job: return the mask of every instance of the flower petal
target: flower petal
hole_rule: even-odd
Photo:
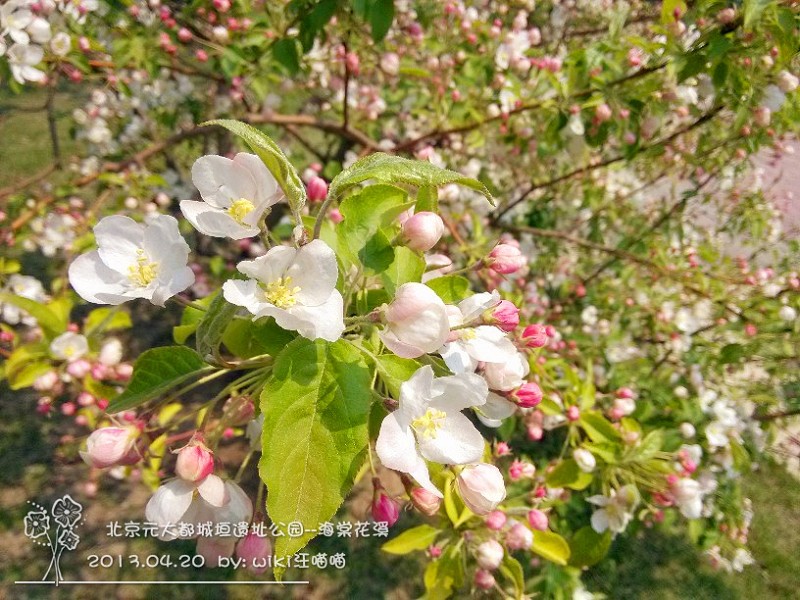
[[[128,293],[129,286],[126,278],[118,272],[106,266],[101,259],[98,251],[93,251],[80,256],[71,263],[68,271],[70,284],[83,299],[93,303],[118,305],[135,297]]]
[[[485,404],[489,390],[486,381],[478,375],[473,373],[464,373],[459,375],[443,377],[435,379],[432,384],[432,399],[430,406],[448,413],[456,413],[466,408]]]
[[[384,417],[375,446],[376,452],[382,463],[387,468],[406,473],[410,473],[417,465],[419,459],[412,430],[407,426],[403,426],[398,418],[399,416],[396,411]]]
[[[284,311],[297,320],[296,326],[283,325],[277,316],[276,321],[282,327],[297,331],[302,336],[312,340],[320,338],[332,342],[338,340],[344,331],[345,327],[343,316],[343,299],[340,293],[334,289],[323,303],[317,306],[305,306],[298,304]],[[285,318],[283,322],[289,322]]]
[[[335,253],[323,240],[314,240],[308,244],[300,248],[297,252],[292,265],[286,270],[286,275],[291,277],[293,286],[297,286],[301,289],[297,296],[298,302],[307,306],[314,306],[322,304],[328,300],[332,291],[335,287],[338,275],[338,270]]]
[[[236,199],[245,199],[253,202],[256,198],[256,184],[249,170],[231,160],[221,156],[210,155],[199,158],[192,167],[192,180],[205,202],[214,207],[226,210]]]
[[[156,523],[162,526],[173,525],[179,522],[186,512],[192,502],[195,487],[191,483],[178,479],[173,479],[159,487],[146,505],[145,514],[148,521]]]
[[[484,439],[469,419],[460,412],[449,414],[438,422],[439,427],[432,437],[420,435],[417,440],[420,453],[425,459],[442,464],[466,464],[478,462],[482,458],[484,447]]]
[[[202,482],[197,487],[198,492],[203,499],[211,505],[217,507],[221,507],[225,505],[229,502],[230,498],[228,491],[222,479],[215,475],[211,474],[204,478]]]
[[[275,179],[258,156],[247,153],[238,153],[233,157],[233,162],[249,172],[255,185],[255,192],[252,198],[248,198],[262,210],[280,201],[283,197],[283,193]]]
[[[286,246],[275,246],[269,250],[266,254],[251,261],[243,261],[236,266],[238,270],[249,277],[264,283],[270,283],[284,276],[287,270],[293,263],[297,250]]]
[[[106,266],[124,275],[128,273],[128,267],[135,264],[138,250],[142,249],[144,238],[145,226],[128,217],[119,215],[113,215],[102,219],[94,228],[94,232],[100,257]]]

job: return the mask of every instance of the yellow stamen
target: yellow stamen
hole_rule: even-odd
[[[233,202],[226,212],[238,223],[241,225],[246,217],[256,208],[253,203],[246,199],[242,198]]]
[[[139,249],[137,252],[137,264],[134,266],[129,266],[129,273],[128,277],[130,281],[140,287],[146,287],[158,276],[158,263],[149,261],[145,255],[143,250]]]
[[[422,416],[418,417],[411,422],[411,426],[416,432],[424,437],[431,438],[435,438],[438,430],[443,426],[438,421],[443,420],[446,416],[446,412],[436,409],[428,408]]]
[[[460,331],[460,338],[463,340],[471,340],[476,338],[477,334],[475,330],[470,328],[471,329],[465,329]]]
[[[266,284],[264,288],[264,295],[267,301],[279,308],[285,309],[297,304],[296,295],[301,291],[301,287],[293,286],[291,277],[285,276]]]

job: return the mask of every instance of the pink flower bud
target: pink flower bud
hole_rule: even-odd
[[[511,450],[508,444],[504,441],[500,441],[496,443],[495,450],[495,455],[499,457],[506,456],[511,454]]]
[[[537,531],[545,531],[548,527],[548,518],[546,514],[542,511],[537,509],[533,509],[528,512],[527,517],[529,525],[530,523],[531,528]]]
[[[505,539],[506,544],[510,550],[527,550],[532,546],[533,540],[533,532],[524,525],[520,523],[514,523],[510,529],[506,534]]]
[[[475,573],[474,580],[475,585],[480,589],[484,590],[488,590],[492,589],[495,585],[495,579],[493,575],[488,571],[482,569],[478,569]]]
[[[343,216],[339,210],[334,208],[329,211],[328,216],[334,224],[338,224],[344,220]]]
[[[121,464],[132,464],[138,460],[139,456],[134,447],[139,434],[138,428],[132,427],[106,427],[94,431],[88,438],[86,444],[86,451],[81,451],[80,455],[87,464],[96,468],[105,468]]]
[[[377,522],[385,522],[390,526],[394,525],[399,518],[399,503],[391,498],[381,490],[376,489],[371,509],[373,519]]]
[[[601,123],[610,120],[613,114],[611,109],[608,104],[603,103],[597,106],[595,110],[595,118],[598,123]]]
[[[501,544],[495,540],[492,539],[482,543],[477,547],[476,554],[476,563],[483,569],[490,571],[497,569],[500,565],[504,556],[504,550]]]
[[[494,510],[489,513],[485,518],[485,523],[488,529],[495,531],[501,530],[505,524],[507,520],[506,514],[499,510]]]
[[[308,198],[310,202],[321,202],[327,197],[328,189],[328,184],[324,179],[318,176],[313,176],[306,185],[307,189]]]
[[[428,516],[433,516],[440,510],[442,499],[421,487],[415,487],[410,494],[411,502],[416,509]]]
[[[176,474],[182,479],[192,482],[199,482],[213,472],[214,468],[214,462],[213,455],[209,449],[201,442],[193,441],[179,451],[175,468]]]
[[[360,62],[358,55],[354,52],[348,52],[345,58],[345,62],[347,70],[354,75],[358,75],[359,72]]]
[[[516,272],[523,268],[527,263],[527,258],[521,252],[518,247],[508,244],[499,244],[490,252],[486,263],[490,269],[500,274],[511,274]]]
[[[717,19],[720,24],[726,25],[730,24],[735,20],[736,16],[736,12],[734,8],[727,7],[721,10],[717,15]]]
[[[57,371],[48,371],[35,379],[32,385],[33,389],[40,392],[52,390],[60,381]]]
[[[536,383],[532,382],[528,382],[511,393],[509,399],[517,404],[522,408],[531,408],[536,406],[541,402],[543,395],[542,391]]]
[[[178,32],[178,38],[181,42],[185,43],[189,42],[192,38],[192,34],[190,30],[184,27],[181,27]]]
[[[483,463],[469,465],[462,470],[457,479],[457,487],[466,506],[474,513],[478,515],[485,515],[492,511],[505,498],[506,492],[502,474],[494,465]]]
[[[484,319],[486,323],[495,325],[504,331],[509,332],[513,331],[519,324],[519,310],[514,304],[507,300],[501,300],[499,304],[487,312],[488,316]]]
[[[571,422],[577,421],[580,417],[580,409],[575,405],[571,405],[573,406],[569,406],[566,412],[567,419]]]
[[[220,12],[225,13],[230,9],[231,5],[230,0],[213,0],[213,7]]]
[[[444,234],[445,228],[444,224],[440,216],[431,212],[424,211],[416,213],[405,221],[402,226],[402,232],[405,239],[407,247],[413,250],[423,252],[428,251],[436,245]]]
[[[267,537],[262,537],[252,532],[239,541],[236,548],[236,557],[244,560],[247,570],[256,575],[261,575],[266,571],[270,563],[269,559],[272,553],[271,543]]]
[[[543,347],[548,343],[549,339],[545,326],[541,324],[531,324],[524,328],[522,335],[522,340],[528,348],[539,348]]]
[[[91,368],[91,364],[87,360],[83,359],[79,359],[68,364],[66,368],[66,372],[70,375],[78,379],[82,379],[84,377],[90,372]]]
[[[82,36],[78,40],[78,46],[81,51],[85,53],[90,51],[91,46],[90,42],[88,38]]]
[[[623,399],[633,399],[637,396],[630,388],[624,387],[616,390],[616,397]]]
[[[200,62],[207,62],[209,58],[208,54],[205,50],[201,49],[198,49],[195,53],[195,58]]]

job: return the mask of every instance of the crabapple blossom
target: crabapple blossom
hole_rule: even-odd
[[[537,509],[533,509],[527,512],[527,517],[528,521],[532,529],[539,531],[545,531],[548,527],[548,519],[547,515],[542,511]]]
[[[411,475],[423,488],[440,497],[441,493],[431,481],[425,460],[445,464],[466,464],[478,461],[483,453],[483,437],[461,411],[466,408],[480,406],[485,403],[488,391],[482,379],[474,374],[464,374],[439,378],[434,378],[433,368],[425,366],[416,371],[409,380],[401,385],[398,409],[383,419],[376,444],[376,451],[381,461],[387,468]]]
[[[195,441],[181,449],[178,453],[175,469],[175,473],[182,479],[191,482],[199,482],[212,473],[214,469],[214,462],[213,455],[209,449],[201,442]]]
[[[518,522],[512,522],[510,529],[506,532],[505,539],[506,546],[511,550],[527,550],[533,545],[533,534],[531,530],[523,524]]]
[[[698,481],[688,478],[681,478],[675,484],[671,486],[671,491],[674,498],[675,502],[683,516],[689,519],[697,519],[701,517],[703,506],[701,489]]]
[[[490,389],[501,391],[510,391],[521,386],[525,383],[524,378],[530,373],[530,366],[527,360],[527,356],[519,352],[515,352],[507,362],[497,363],[491,363],[487,362],[484,366],[483,375],[487,382]]]
[[[439,512],[442,502],[442,498],[421,487],[415,487],[409,494],[411,501],[415,508],[424,514],[430,516],[432,516]]]
[[[541,402],[543,395],[540,387],[534,382],[527,382],[519,388],[513,391],[509,396],[516,404],[522,408],[532,408],[536,406]]]
[[[230,480],[225,481],[211,473],[198,483],[190,482],[179,478],[173,479],[161,485],[147,503],[145,513],[147,520],[159,525],[160,539],[172,539],[178,536],[167,526],[174,526],[182,522],[195,524],[203,522],[222,523],[236,523],[250,520],[252,516],[252,504],[249,498],[237,484]]]
[[[387,495],[382,488],[376,487],[371,509],[372,518],[377,522],[384,522],[391,526],[395,524],[399,518],[400,514],[400,508],[398,502]]]
[[[612,488],[608,496],[596,495],[586,498],[587,502],[601,507],[594,511],[591,518],[591,526],[598,534],[608,530],[615,534],[624,531],[628,524],[633,518],[633,510],[639,502],[640,497],[637,488],[633,485],[629,484],[617,489]]]
[[[495,531],[501,530],[505,524],[507,520],[506,514],[501,511],[497,510],[492,510],[485,518],[485,523],[488,529]]]
[[[314,240],[298,249],[282,246],[274,246],[266,254],[251,261],[243,261],[236,266],[238,270],[250,278],[246,280],[228,280],[223,285],[223,294],[226,300],[235,305],[245,307],[253,316],[253,320],[265,317],[273,317],[278,325],[284,329],[297,331],[300,335],[309,339],[324,339],[328,341],[337,341],[344,330],[343,309],[343,299],[340,292],[335,288],[338,275],[338,268],[333,250],[321,240]]]
[[[85,462],[93,467],[102,469],[118,465],[133,464],[139,460],[140,456],[135,447],[139,432],[137,427],[107,427],[95,430],[86,440],[86,451],[80,451],[80,455]]]
[[[413,250],[421,252],[426,252],[435,246],[439,241],[444,233],[445,229],[444,224],[440,216],[432,212],[423,211],[414,214],[405,220],[402,225],[402,233],[407,247]]]
[[[269,564],[268,560],[272,555],[272,545],[267,537],[259,535],[254,532],[250,532],[243,538],[238,543],[236,547],[236,556],[244,560],[248,570],[255,575],[262,575],[267,569]],[[255,566],[256,562],[265,565],[263,566]]]
[[[310,202],[319,202],[327,198],[328,188],[327,182],[322,178],[314,174],[308,181],[306,185],[308,198]]]
[[[45,291],[41,282],[33,277],[16,274],[12,274],[8,279],[7,283],[3,290],[14,295],[41,303],[46,299]],[[0,318],[10,325],[14,325],[21,323],[28,326],[32,326],[36,325],[36,319],[23,310],[11,303],[0,303]]]
[[[587,473],[591,473],[596,467],[596,460],[593,454],[589,451],[583,448],[578,448],[573,451],[573,458],[576,462],[581,470]]]
[[[116,215],[103,218],[94,228],[98,249],[80,256],[69,266],[69,282],[80,296],[91,303],[118,305],[134,298],[145,298],[155,305],[163,306],[167,299],[190,286],[196,277],[187,265],[189,248],[179,232],[177,220],[167,215],[159,215],[147,224],[139,224],[128,217]]]
[[[79,359],[86,355],[89,350],[88,340],[82,335],[71,331],[67,331],[54,339],[51,343],[49,348],[52,356],[57,359],[71,362]]]
[[[404,358],[414,358],[439,350],[448,338],[450,330],[447,310],[444,303],[432,289],[421,283],[409,282],[398,287],[393,301],[381,309],[387,326],[380,332],[380,338],[390,351]]]
[[[6,53],[13,78],[19,83],[23,85],[26,81],[35,82],[41,82],[45,80],[46,76],[45,72],[36,68],[37,65],[41,63],[44,57],[44,50],[39,46],[16,43],[9,48]]]
[[[475,410],[479,420],[488,427],[496,428],[501,426],[503,421],[512,415],[516,412],[516,405],[495,393],[489,391],[485,404]]]
[[[496,585],[496,581],[492,573],[486,570],[482,569],[478,569],[475,573],[474,578],[474,582],[477,588],[484,590],[488,590],[492,589]]]
[[[479,545],[476,550],[476,562],[481,568],[490,571],[497,569],[501,563],[505,553],[501,544],[495,540],[491,539],[484,542]]]
[[[492,270],[500,274],[511,274],[515,273],[527,265],[527,258],[523,255],[518,247],[510,244],[501,243],[494,247],[486,260],[487,266]]]
[[[202,201],[183,200],[180,204],[181,211],[194,227],[203,234],[215,237],[227,237],[237,240],[258,235],[260,231],[259,222],[268,208],[283,199],[283,193],[275,179],[258,156],[240,152],[231,159],[214,155],[204,156],[198,159],[192,167],[192,180],[200,193]]]
[[[485,515],[493,511],[506,496],[506,490],[502,475],[496,466],[486,463],[480,463],[466,466],[457,477],[457,486],[462,499],[467,507],[474,513],[478,515]]]

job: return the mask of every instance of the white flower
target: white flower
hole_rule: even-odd
[[[462,470],[457,479],[457,487],[466,506],[474,513],[478,515],[485,515],[495,509],[500,502],[506,498],[506,492],[503,475],[495,465],[484,463],[469,465]]]
[[[63,57],[67,55],[71,48],[71,39],[68,33],[64,32],[59,32],[54,36],[50,42],[51,49],[56,56]]]
[[[450,331],[447,310],[443,302],[435,292],[424,284],[412,282],[401,285],[397,288],[394,300],[383,308],[387,326],[379,333],[382,342],[394,353],[405,358],[416,358],[425,354],[439,350],[448,338]]]
[[[102,344],[99,355],[99,362],[107,366],[115,366],[121,362],[123,354],[123,346],[121,342],[118,338],[110,338]]]
[[[787,321],[794,321],[797,317],[797,312],[792,306],[785,305],[780,308],[779,312],[779,316],[782,320]]]
[[[31,222],[31,229],[37,234],[36,240],[44,255],[50,257],[54,256],[59,252],[70,248],[75,236],[75,231],[77,222],[70,214],[62,214],[51,212],[42,219],[38,218]]]
[[[46,73],[34,67],[41,62],[44,56],[44,51],[40,46],[28,45],[17,43],[10,47],[7,52],[7,56],[13,77],[19,83],[23,85],[26,81],[37,82],[43,81],[46,77]]]
[[[159,525],[159,538],[167,540],[179,537],[179,523],[194,524],[194,534],[183,537],[197,537],[197,523],[230,523],[249,522],[252,516],[252,503],[242,489],[232,481],[224,481],[212,473],[198,483],[190,482],[177,478],[167,482],[159,487],[146,506],[145,513],[147,520]]]
[[[51,40],[52,34],[50,24],[46,19],[37,16],[30,24],[27,29],[30,36],[31,40],[37,44],[45,44]]]
[[[525,378],[530,373],[530,368],[527,357],[524,353],[516,352],[507,362],[501,363],[486,363],[484,367],[483,375],[487,382],[490,389],[502,391],[509,391],[519,387],[525,383]]]
[[[283,194],[275,179],[260,159],[254,154],[238,153],[233,160],[220,156],[203,156],[195,162],[192,168],[192,180],[202,196],[203,202],[185,200],[180,203],[181,211],[197,230],[209,236],[241,239],[256,236],[259,232],[259,221],[268,208],[282,199]]]
[[[38,302],[42,302],[47,298],[42,284],[36,278],[17,274],[14,274],[9,277],[5,290],[17,296]],[[0,316],[6,322],[12,325],[15,325],[21,322],[26,325],[31,326],[36,325],[36,319],[31,316],[26,312],[14,305],[9,303],[0,304]]]
[[[189,252],[189,247],[179,233],[177,221],[172,216],[158,215],[147,225],[140,224],[127,217],[115,215],[104,218],[93,228],[99,249],[80,256],[69,267],[69,278],[71,285],[82,298],[92,303],[117,305],[134,298],[145,298],[155,305],[163,306],[167,299],[190,286],[194,281],[194,274],[187,264]]]
[[[698,481],[687,478],[682,478],[672,487],[672,492],[675,502],[683,516],[689,519],[696,519],[701,517],[703,505],[702,502],[702,495]]]
[[[486,403],[476,410],[477,417],[482,423],[488,427],[496,428],[502,425],[503,420],[511,416],[516,410],[517,406],[499,395],[489,391],[487,396]]]
[[[432,484],[425,460],[446,464],[466,464],[478,462],[483,455],[484,439],[471,422],[461,411],[469,407],[480,406],[485,403],[488,390],[484,381],[475,374],[465,374],[434,379],[433,368],[426,365],[415,372],[410,379],[401,385],[399,408],[383,419],[375,450],[385,467],[409,474],[424,488],[442,498],[441,492]]]
[[[576,462],[578,466],[583,472],[590,473],[596,468],[596,460],[593,454],[589,451],[583,448],[578,448],[573,451],[573,458]]]
[[[622,532],[633,517],[632,511],[639,502],[639,494],[637,488],[632,485],[626,485],[618,490],[611,489],[609,496],[597,495],[587,498],[587,502],[601,507],[592,514],[591,525],[594,530],[599,533],[609,530],[616,534]]]
[[[49,349],[52,356],[57,359],[71,362],[84,356],[89,351],[88,342],[85,336],[77,333],[68,331],[55,338],[51,343]]]
[[[755,560],[750,552],[743,548],[738,548],[735,553],[731,563],[732,569],[737,572],[741,572],[745,566],[755,564]]]
[[[18,44],[27,45],[31,39],[25,30],[34,21],[34,15],[21,0],[10,0],[0,7],[0,38],[9,35],[14,42]]]
[[[225,299],[235,305],[245,307],[256,319],[268,316],[274,317],[279,326],[288,330],[295,330],[308,339],[338,340],[344,330],[343,309],[343,298],[335,287],[338,274],[336,259],[333,250],[321,240],[315,240],[299,249],[282,246],[273,247],[263,256],[251,261],[243,261],[237,266],[238,270],[248,276],[249,280],[230,280],[224,283],[223,292]]]
[[[454,330],[450,341],[442,347],[439,351],[448,367],[453,373],[474,372],[479,362],[494,363],[504,363],[513,359],[518,349],[503,331],[493,326],[463,327],[481,316],[482,313],[500,302],[497,292],[476,294],[454,306],[448,306],[449,325]]]

